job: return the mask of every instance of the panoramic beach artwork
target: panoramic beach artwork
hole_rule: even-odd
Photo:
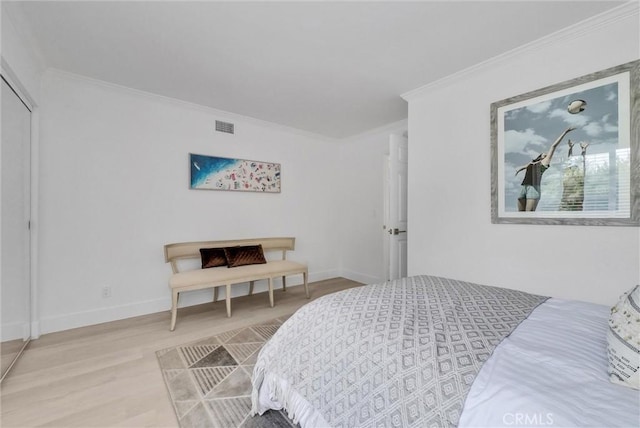
[[[279,193],[281,189],[280,164],[257,161],[210,156],[194,154],[190,154],[190,169],[191,173],[190,188],[195,189],[222,190]]]

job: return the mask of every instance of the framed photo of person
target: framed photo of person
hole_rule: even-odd
[[[614,226],[639,226],[640,220],[640,60],[628,63],[500,101],[491,104],[491,163],[492,223],[591,225]]]

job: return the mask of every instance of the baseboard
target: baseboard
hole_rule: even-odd
[[[344,269],[342,269],[339,276],[348,279],[366,284],[370,284],[383,282],[385,281],[381,278],[365,274]]]
[[[2,337],[2,341],[5,341],[21,339],[25,340],[30,337],[28,333],[29,327],[29,323],[21,322],[14,322],[12,323],[6,323],[1,325]]]
[[[340,272],[338,269],[336,269],[318,272],[313,272],[309,273],[308,282],[314,282],[321,281],[338,277],[341,277]],[[298,284],[302,284],[302,280],[300,278]]]
[[[98,324],[143,315],[170,310],[170,295],[165,298],[152,300],[122,305],[96,309],[40,319],[40,334],[45,334]]]
[[[37,323],[37,330],[34,335],[32,330],[32,337],[36,338],[43,334],[51,333],[113,321],[171,310],[171,299],[168,292],[167,296],[163,298],[79,312],[41,319]],[[179,307],[186,307],[206,303],[212,301],[212,289],[205,289],[181,294]],[[308,282],[314,282],[334,278],[340,276],[338,269],[309,273]],[[249,283],[232,286],[232,297],[247,295]],[[294,286],[303,284],[301,275],[287,277],[287,286]],[[266,280],[262,280],[255,283],[254,292],[258,293],[267,291],[268,285]],[[278,278],[274,280],[274,289],[282,288],[282,280]],[[224,298],[225,290],[220,288],[220,298]]]

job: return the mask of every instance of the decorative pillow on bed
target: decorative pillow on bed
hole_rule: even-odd
[[[611,382],[640,390],[640,284],[633,289],[622,295],[620,300],[611,310],[611,315],[609,319],[609,329],[607,335],[608,347],[609,373]]]
[[[202,269],[223,266],[227,266],[227,259],[225,253],[224,248],[201,248],[200,251],[201,255]]]
[[[263,250],[261,245],[255,245],[253,246],[245,246],[227,247],[223,249],[225,253],[229,268],[246,265],[259,264],[265,264],[266,260],[264,256]]]

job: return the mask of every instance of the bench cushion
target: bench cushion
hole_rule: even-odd
[[[199,269],[177,273],[171,276],[169,283],[171,288],[179,288],[210,284],[213,286],[218,285],[230,284],[280,276],[287,274],[306,272],[307,268],[306,265],[287,260],[279,260],[275,261],[269,261],[265,264],[247,265],[233,268],[223,267],[218,267],[207,269]]]

